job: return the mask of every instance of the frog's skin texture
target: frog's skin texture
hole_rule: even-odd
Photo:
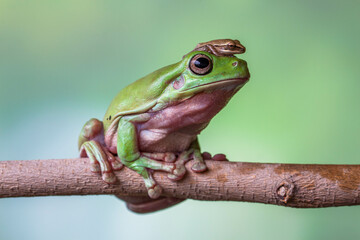
[[[213,54],[213,55],[220,56],[231,56],[235,54],[240,54],[245,53],[246,49],[238,40],[224,39],[217,39],[219,40],[214,40],[202,43],[197,44],[197,45],[193,51],[206,51]]]
[[[149,212],[173,205],[182,200],[167,198],[159,198],[163,189],[156,183],[152,176],[152,172],[157,170],[167,172],[170,180],[180,180],[186,174],[185,163],[193,158],[191,169],[195,172],[202,172],[207,170],[204,158],[212,158],[208,153],[201,154],[197,136],[209,123],[212,118],[226,105],[231,98],[249,79],[249,74],[246,63],[229,52],[237,53],[241,52],[238,47],[228,48],[221,44],[230,43],[234,46],[241,44],[236,40],[225,39],[221,40],[210,41],[211,44],[216,43],[217,54],[206,48],[207,44],[203,43],[199,48],[185,55],[181,61],[158,70],[138,80],[121,90],[111,103],[102,122],[96,119],[90,119],[84,126],[79,137],[80,156],[90,158],[91,172],[101,172],[103,180],[108,183],[114,183],[117,179],[112,171],[121,169],[124,165],[140,174],[143,178],[150,198],[123,198],[128,204],[129,209],[138,212]],[[217,155],[212,159],[224,160],[224,155]]]

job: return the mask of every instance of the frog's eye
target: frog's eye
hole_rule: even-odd
[[[199,75],[204,75],[210,73],[212,69],[212,60],[207,56],[203,54],[196,54],[191,60],[189,66],[191,71],[196,74]]]

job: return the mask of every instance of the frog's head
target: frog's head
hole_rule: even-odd
[[[184,56],[181,62],[177,63],[176,67],[178,74],[168,85],[160,98],[162,103],[179,101],[184,100],[202,92],[211,92],[220,89],[224,89],[236,93],[248,80],[250,76],[246,61],[245,61],[234,56],[216,56],[208,52],[202,51],[194,51]]]
[[[235,85],[235,87],[242,87],[247,82],[250,77],[246,62],[234,56],[216,56],[207,52],[195,51],[185,57],[183,61],[185,62],[186,68],[182,74],[174,81],[173,85],[174,89],[178,89],[182,92],[195,93],[202,91],[210,90],[224,87],[230,85]]]

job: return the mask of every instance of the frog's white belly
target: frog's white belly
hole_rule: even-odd
[[[137,125],[139,148],[141,152],[181,152],[188,149],[199,133],[207,126],[210,121],[227,103],[234,92],[228,89],[219,89],[210,93],[201,93],[196,95],[191,98],[177,104],[168,107],[158,112],[150,113],[152,115],[149,121]]]
[[[192,142],[196,139],[196,134],[187,134],[179,132],[175,132],[169,133],[165,130],[161,129],[149,129],[140,131],[139,137],[140,149],[141,152],[181,152],[187,150]]]
[[[134,123],[137,131],[137,137],[138,147],[140,152],[155,153],[161,153],[168,152],[179,153],[188,149],[199,133],[208,125],[210,121],[227,103],[230,98],[239,89],[228,88],[223,89],[218,89],[212,92],[200,93],[189,99],[156,112],[147,112],[152,115],[147,122],[141,123]],[[105,136],[105,142],[110,152],[117,154],[117,134],[115,130]]]

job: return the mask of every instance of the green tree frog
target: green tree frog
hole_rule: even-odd
[[[183,57],[181,61],[159,69],[136,81],[121,90],[115,97],[108,108],[102,122],[96,119],[90,119],[81,130],[78,143],[81,157],[89,156],[91,172],[101,172],[103,180],[108,183],[114,183],[117,179],[112,171],[121,169],[124,165],[140,174],[143,177],[150,199],[158,199],[163,190],[152,177],[152,171],[163,171],[168,173],[167,177],[172,180],[180,180],[186,173],[185,163],[190,160],[194,160],[190,169],[195,172],[202,172],[206,170],[206,165],[200,150],[197,135],[208,125],[210,121],[228,102],[233,95],[247,82],[250,77],[246,62],[234,56],[234,54],[244,53],[245,49],[238,40],[221,39],[198,44],[194,49]]]

